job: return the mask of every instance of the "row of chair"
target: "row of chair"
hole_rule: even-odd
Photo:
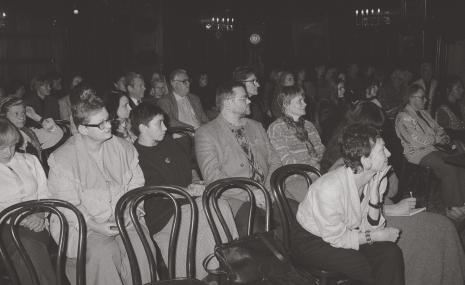
[[[133,284],[137,285],[142,284],[140,272],[135,254],[125,227],[124,213],[129,210],[129,216],[141,240],[148,258],[151,274],[151,284],[204,284],[195,279],[195,252],[198,214],[198,210],[193,198],[182,188],[175,186],[151,186],[138,188],[123,195],[117,203],[115,211],[116,222],[130,261]],[[86,225],[82,215],[72,204],[60,200],[48,199],[24,202],[11,206],[0,213],[0,231],[6,227],[12,233],[16,246],[27,265],[35,283],[39,285],[36,273],[18,237],[17,230],[19,224],[26,216],[34,213],[47,211],[58,216],[61,224],[61,229],[56,264],[57,280],[58,284],[65,284],[64,277],[64,270],[68,225],[64,216],[59,209],[64,208],[72,210],[79,220],[79,243],[77,259],[76,285],[85,285]],[[157,280],[157,265],[149,245],[150,241],[146,239],[137,215],[137,206],[146,199],[155,196],[164,196],[172,203],[175,210],[171,233],[167,264],[169,280]],[[265,231],[273,230],[272,225],[272,208],[270,195],[261,184],[247,178],[226,178],[214,182],[207,186],[202,198],[203,204],[216,244],[233,241],[233,237],[222,215],[216,202],[222,193],[230,189],[242,189],[248,193],[251,203],[249,211],[247,235],[252,235],[256,209],[254,196],[251,188],[261,188],[265,194],[266,206],[266,220]],[[274,197],[274,209],[278,211],[280,222],[280,234],[286,254],[292,258],[291,245],[291,230],[297,222],[285,194],[285,183],[287,178],[293,175],[304,176],[309,186],[312,182],[309,172],[321,177],[319,170],[308,165],[300,164],[291,164],[278,168],[271,176],[271,192]],[[175,272],[175,245],[179,232],[181,221],[181,209],[176,200],[180,196],[185,198],[190,206],[191,216],[187,250],[186,269],[186,279],[176,279]],[[340,274],[323,270],[322,268],[315,268],[309,271],[296,267],[305,276],[312,278],[317,278],[322,285],[332,284],[345,279]],[[5,248],[0,241],[0,252],[13,285],[19,285],[18,279]],[[221,226],[226,234],[226,241],[222,241],[217,227],[212,217],[212,207],[217,215]]]

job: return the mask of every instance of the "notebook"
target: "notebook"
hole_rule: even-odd
[[[424,211],[426,211],[426,207],[421,207],[423,208],[419,208],[411,209],[409,213],[407,214],[391,214],[388,216],[412,216]]]

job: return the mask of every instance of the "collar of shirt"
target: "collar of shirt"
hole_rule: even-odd
[[[177,94],[174,92],[173,91],[174,98],[175,96],[176,101],[186,100],[187,99],[187,95],[185,96],[181,96]]]

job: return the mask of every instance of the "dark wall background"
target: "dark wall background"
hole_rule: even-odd
[[[236,0],[80,0],[2,0],[0,8],[8,13],[7,25],[0,30],[0,82],[19,77],[25,81],[41,71],[56,70],[68,75],[79,72],[99,86],[107,85],[120,73],[130,69],[147,74],[158,69],[168,72],[177,67],[183,67],[194,73],[203,70],[210,71],[219,81],[229,77],[232,69],[239,64],[256,64],[262,73],[267,73],[272,67],[301,65],[308,66],[321,62],[344,64],[349,62],[372,63],[386,65],[400,62],[412,65],[424,57],[434,59],[437,55],[437,41],[440,36],[444,42],[465,38],[463,11],[465,0],[428,1],[410,0],[397,1],[291,0],[284,2],[261,0],[250,1]],[[394,9],[399,12],[391,26],[377,30],[361,31],[354,26],[354,8],[370,8]],[[200,24],[200,19],[226,10],[237,19],[236,31],[218,37],[203,30]],[[253,32],[259,33],[263,39],[259,46],[253,48],[248,42],[248,37]],[[73,15],[72,11],[75,7],[79,9],[79,15]]]

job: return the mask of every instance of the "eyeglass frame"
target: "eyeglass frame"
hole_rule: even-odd
[[[184,85],[188,85],[186,83],[187,81],[190,85],[192,82],[190,78],[188,79],[183,80],[179,80],[173,79],[172,81],[180,82],[184,84]]]
[[[259,80],[258,79],[255,79],[251,80],[244,80],[241,82],[245,83],[250,82],[257,86],[258,84],[259,86]]]
[[[82,126],[89,127],[96,127],[100,129],[100,130],[104,130],[106,125],[106,124],[110,124],[111,127],[112,122],[116,120],[112,119],[107,119],[97,124],[81,124]]]

